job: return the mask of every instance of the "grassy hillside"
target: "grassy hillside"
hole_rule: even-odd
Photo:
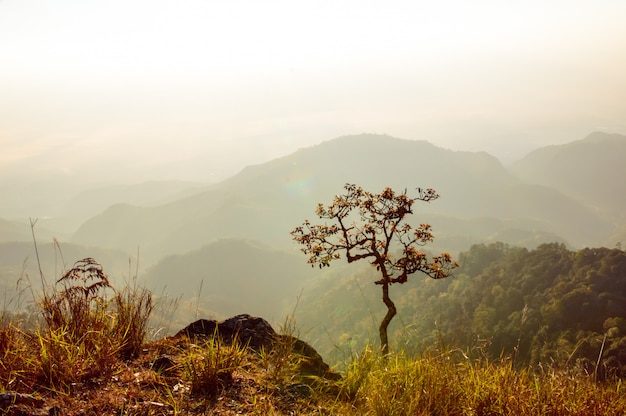
[[[217,337],[190,339],[186,335],[149,342],[144,341],[152,305],[150,293],[140,288],[127,288],[117,291],[104,281],[97,264],[90,263],[81,271],[96,274],[95,281],[102,285],[85,293],[78,277],[69,278],[74,282],[61,290],[50,291],[31,313],[40,314],[40,326],[34,329],[21,328],[20,317],[2,315],[0,321],[0,407],[5,415],[99,415],[103,414],[152,415],[248,414],[253,415],[536,415],[621,415],[626,404],[621,380],[606,377],[603,381],[579,368],[565,369],[546,362],[531,368],[516,369],[511,360],[492,361],[483,357],[473,359],[461,349],[432,349],[419,355],[396,353],[383,358],[368,347],[356,354],[347,362],[341,378],[311,376],[303,365],[307,357],[293,347],[295,325],[287,319],[282,332],[267,349],[253,350],[235,342],[228,343]],[[113,291],[109,304],[102,303],[101,290]]]
[[[299,358],[294,355],[265,356],[236,348],[208,343],[192,346],[186,341],[172,342],[160,341],[145,344],[141,356],[131,360],[111,360],[111,371],[116,375],[83,379],[67,392],[50,392],[45,384],[22,385],[19,397],[14,391],[0,393],[0,397],[7,397],[2,404],[8,415],[57,413],[70,416],[112,414],[141,415],[198,415],[213,414],[236,415],[361,415],[365,416],[414,415],[508,415],[513,416],[536,415],[621,415],[626,405],[621,382],[597,383],[587,375],[546,367],[542,369],[517,371],[506,363],[465,360],[460,352],[452,351],[410,358],[400,355],[393,355],[384,360],[368,351],[353,360],[342,381],[325,382],[304,378],[294,368]],[[163,354],[183,366],[170,370],[157,370],[146,365],[156,361]],[[17,366],[13,371],[22,371],[17,380],[23,381],[31,369]],[[26,356],[35,371],[38,363]],[[276,365],[282,363],[283,367],[275,373]]]

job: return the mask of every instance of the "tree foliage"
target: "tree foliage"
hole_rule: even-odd
[[[434,279],[441,279],[449,276],[458,265],[447,252],[432,258],[418,248],[434,240],[430,224],[422,224],[414,228],[404,221],[406,216],[413,213],[413,206],[415,201],[429,202],[439,197],[435,190],[418,188],[418,196],[414,198],[408,197],[407,192],[397,193],[390,188],[386,188],[380,193],[371,193],[353,184],[345,184],[345,194],[335,196],[331,205],[318,204],[316,213],[320,219],[332,220],[330,224],[313,224],[307,220],[300,226],[291,231],[294,240],[303,246],[302,251],[309,256],[308,263],[321,267],[329,266],[332,261],[341,258],[342,252],[349,263],[366,259],[377,271],[381,278],[374,283],[382,287],[383,296],[382,300],[387,307],[387,313],[381,323],[379,330],[382,351],[385,355],[389,351],[387,329],[389,324],[398,311],[389,296],[389,286],[395,283],[406,283],[409,275],[419,271]]]

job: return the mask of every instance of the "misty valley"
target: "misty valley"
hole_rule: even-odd
[[[539,148],[506,165],[488,153],[447,150],[427,142],[370,134],[339,137],[262,164],[253,165],[220,182],[151,182],[71,190],[56,178],[20,181],[18,177],[0,182],[4,202],[0,208],[0,287],[3,297],[0,325],[4,328],[17,321],[25,333],[43,324],[36,311],[47,283],[51,287],[81,259],[94,258],[113,288],[147,288],[152,300],[131,313],[146,313],[145,342],[161,342],[158,355],[191,363],[176,355],[176,333],[199,318],[218,322],[246,314],[266,320],[274,328],[313,348],[344,379],[342,387],[330,386],[335,381],[286,383],[289,388],[302,384],[309,404],[321,392],[354,400],[390,402],[384,395],[362,399],[364,386],[378,392],[373,375],[389,383],[419,369],[421,378],[437,365],[448,380],[476,381],[475,389],[489,390],[490,377],[505,367],[520,387],[536,373],[564,372],[564,384],[588,379],[592,383],[608,383],[626,377],[626,212],[626,136],[596,132],[570,143]],[[379,327],[387,309],[381,298],[379,270],[367,261],[347,262],[344,254],[329,267],[312,267],[289,232],[304,221],[330,225],[332,221],[319,216],[318,204],[330,204],[349,183],[376,194],[388,188],[409,194],[431,187],[441,196],[431,201],[417,201],[404,220],[415,227],[430,224],[433,238],[418,248],[430,257],[448,252],[459,267],[435,280],[419,272],[388,288],[398,313],[388,327],[390,353],[403,357],[394,377],[375,356],[380,350]],[[435,414],[447,414],[459,404],[450,399],[449,407],[429,401],[450,393],[434,376],[420,404]],[[534,396],[528,389],[526,403],[508,404],[511,414],[523,414],[551,394]],[[10,367],[0,365],[0,390],[20,391]],[[502,414],[489,394],[472,403],[495,407],[462,414]],[[227,389],[239,375],[215,376],[215,387],[203,386],[200,391]],[[8,358],[12,337],[5,328],[0,334],[0,351]],[[286,369],[273,361],[263,371],[279,379]],[[444,356],[466,369],[459,375],[439,361]],[[349,407],[341,407],[321,414],[350,414]],[[143,414],[173,414],[172,406]],[[131,305],[138,300],[127,294],[118,303]],[[545,414],[564,414],[554,402]],[[284,398],[300,400],[299,394],[285,389]],[[123,377],[113,369],[105,374],[109,379]],[[77,299],[101,302],[90,293]],[[394,394],[418,387],[405,385]],[[235,351],[230,360],[244,360]],[[303,404],[300,413],[314,412]],[[361,414],[402,414],[370,411]],[[452,397],[466,397],[459,389]],[[140,348],[130,358],[140,359]],[[493,384],[508,384],[494,377]],[[52,383],[50,389],[66,389]],[[509,391],[510,398],[523,393]]]

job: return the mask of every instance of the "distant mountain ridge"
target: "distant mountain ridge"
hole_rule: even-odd
[[[115,285],[119,284],[135,273],[137,262],[136,256],[121,251],[90,246],[86,247],[68,243],[55,243],[48,241],[39,240],[36,251],[32,240],[28,242],[0,242],[0,293],[4,293],[5,301],[14,297],[15,293],[27,288],[32,285],[35,293],[40,293],[42,289],[39,271],[43,273],[47,285],[53,285],[77,261],[91,256],[102,265],[104,271]],[[31,302],[38,300],[30,298],[30,288],[27,300]],[[2,305],[6,308],[10,305]]]
[[[423,141],[405,140],[382,135],[363,134],[330,140],[266,163],[247,167],[238,174],[199,193],[170,203],[151,207],[139,207],[123,204],[114,206],[83,224],[71,239],[74,243],[128,249],[139,246],[153,261],[167,254],[182,253],[200,247],[217,238],[244,238],[262,241],[281,247],[289,247],[292,243],[288,232],[306,218],[311,218],[318,202],[329,203],[335,194],[342,192],[344,183],[356,183],[369,190],[379,191],[388,186],[411,193],[418,187],[433,187],[442,195],[438,201],[417,205],[414,222],[421,222],[423,218],[432,218],[434,230],[445,235],[446,250],[451,251],[468,248],[454,243],[468,240],[467,235],[461,235],[446,225],[446,218],[471,219],[492,218],[502,223],[503,228],[472,236],[473,242],[479,242],[494,234],[513,235],[522,231],[561,237],[574,246],[602,244],[611,230],[612,225],[583,203],[552,188],[519,179],[490,154],[447,150]],[[505,228],[515,222],[515,229]]]
[[[147,285],[156,293],[164,292],[173,298],[192,299],[198,298],[203,308],[224,316],[235,314],[248,313],[266,316],[270,319],[278,321],[296,305],[298,297],[304,286],[311,281],[318,271],[305,266],[301,256],[296,253],[279,250],[255,241],[240,239],[225,239],[214,241],[200,248],[181,255],[167,256],[147,270],[143,278]]]
[[[13,221],[2,219],[0,217],[0,243],[5,242],[32,242],[32,232],[29,223],[21,221]],[[49,241],[55,235],[52,232],[44,227],[37,226],[37,235],[47,241]]]
[[[76,192],[73,186],[65,184],[62,178],[50,177],[43,177],[38,181],[32,181],[26,184],[14,184],[0,183],[0,191],[4,196],[1,212],[8,217],[3,220],[13,222],[15,227],[24,229],[30,235],[27,218],[39,218],[38,230],[40,235],[46,230],[59,238],[65,238],[75,231],[83,222],[102,212],[110,206],[117,203],[124,203],[142,206],[158,205],[184,197],[203,190],[209,186],[203,183],[179,181],[153,181],[124,185],[101,186]],[[9,225],[0,226],[0,241],[13,241],[8,233],[3,233],[3,228]],[[20,224],[26,224],[23,228]]]
[[[511,171],[527,182],[538,183],[557,189],[593,208],[598,212],[609,217],[612,221],[623,220],[626,215],[626,142],[626,136],[599,132],[594,132],[584,139],[561,145],[549,146],[535,150],[511,166]]]

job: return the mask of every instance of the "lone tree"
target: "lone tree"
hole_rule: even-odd
[[[405,192],[398,194],[388,187],[380,194],[370,193],[353,184],[345,184],[345,195],[337,195],[331,205],[318,204],[316,214],[322,219],[334,220],[331,225],[325,224],[314,225],[307,220],[300,226],[291,231],[294,240],[305,247],[301,249],[309,257],[308,263],[321,267],[330,266],[331,261],[339,259],[341,251],[345,253],[348,263],[367,259],[380,273],[381,279],[374,282],[382,287],[382,299],[387,308],[387,312],[380,325],[379,332],[382,354],[386,355],[389,351],[387,329],[397,310],[389,295],[389,285],[396,283],[405,283],[409,275],[419,271],[434,279],[441,279],[450,276],[453,269],[459,266],[447,252],[430,258],[418,248],[434,240],[429,224],[421,224],[416,229],[407,223],[403,223],[405,216],[413,213],[412,208],[415,201],[429,202],[439,197],[435,190],[417,188],[418,196],[412,199]]]

